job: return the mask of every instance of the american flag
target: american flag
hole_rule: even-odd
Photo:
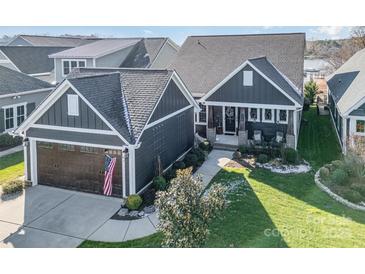
[[[112,192],[112,183],[113,173],[116,162],[116,158],[113,158],[107,155],[105,155],[104,168],[105,166],[104,178],[104,182],[103,191],[104,195],[111,196]]]

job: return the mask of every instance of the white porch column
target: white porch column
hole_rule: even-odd
[[[30,162],[31,176],[32,186],[34,186],[38,184],[37,164],[37,152],[36,141],[33,139],[29,139],[30,151]]]
[[[129,157],[129,195],[134,194],[136,193],[135,178],[135,148],[134,146],[130,146],[128,147]]]
[[[298,119],[297,120],[298,115],[297,110],[294,110],[293,113],[293,118],[294,128],[295,144],[295,149],[297,149],[298,135],[297,129],[297,125]]]
[[[29,176],[27,175],[29,175],[28,166],[28,154],[27,149],[29,144],[26,144],[23,140],[23,144],[24,160],[24,172],[25,180],[29,180]]]
[[[122,196],[125,197],[126,197],[126,176],[125,171],[126,173],[125,162],[126,154],[123,148],[122,153],[122,157],[121,155],[122,159]]]
[[[347,151],[347,142],[348,138],[347,133],[347,120],[346,118],[342,118],[342,151],[345,155]]]

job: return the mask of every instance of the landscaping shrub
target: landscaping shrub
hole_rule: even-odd
[[[239,151],[241,154],[245,154],[248,153],[248,148],[245,146],[239,146]]]
[[[155,200],[156,194],[155,190],[151,188],[150,188],[145,191],[144,192],[142,195],[143,200],[145,204],[145,205],[150,206],[148,205],[153,205]]]
[[[365,183],[358,182],[356,183],[351,184],[350,188],[360,193],[361,195],[365,197]]]
[[[334,169],[341,168],[343,169],[345,164],[340,160],[335,160],[331,162],[332,165]]]
[[[329,171],[333,171],[335,169],[333,165],[331,164],[326,164],[323,166],[329,170]]]
[[[361,194],[354,190],[347,188],[343,188],[338,194],[345,199],[349,201],[354,203],[358,203],[364,200]]]
[[[198,158],[195,154],[189,153],[185,156],[184,160],[185,166],[188,167],[192,166],[194,168],[197,166],[198,162]]]
[[[165,191],[168,187],[168,183],[164,177],[160,176],[157,176],[153,178],[153,185],[156,191]]]
[[[204,141],[199,144],[199,148],[203,150],[204,151],[209,151],[207,152],[211,151],[212,147],[209,141]]]
[[[172,168],[168,169],[164,174],[164,177],[168,182],[172,180],[172,179],[176,177],[176,169]]]
[[[283,149],[282,150],[282,159],[284,163],[293,164],[297,164],[299,163],[299,159],[298,154],[296,150],[292,148],[285,148]]]
[[[236,150],[233,154],[233,159],[235,160],[239,160],[241,157],[242,156],[240,151],[238,150]]]
[[[195,154],[197,156],[198,160],[198,164],[201,165],[205,160],[205,153],[202,149],[198,148],[193,148],[195,149],[192,149],[190,153]]]
[[[4,134],[0,135],[0,148],[12,147],[14,146],[21,145],[22,143],[22,138],[20,137],[14,137],[6,133],[7,134]]]
[[[24,182],[21,180],[13,180],[15,181],[10,181],[2,184],[2,188],[3,194],[10,194],[23,191],[24,186]]]
[[[319,170],[320,178],[325,180],[326,179],[329,177],[330,173],[329,169],[326,167],[321,167]]]
[[[178,161],[176,162],[175,162],[173,166],[174,166],[174,169],[184,169],[186,166],[184,162],[182,161]]]
[[[127,208],[131,210],[136,210],[140,207],[142,203],[142,199],[139,195],[135,194],[128,196],[126,203]]]
[[[339,169],[334,170],[331,176],[331,182],[338,185],[345,185],[348,181],[348,175],[344,169],[338,168]]]
[[[260,163],[266,163],[270,160],[269,159],[268,155],[264,154],[259,154],[257,158],[257,162]]]
[[[344,166],[349,175],[358,178],[364,178],[365,176],[365,163],[363,158],[355,153],[351,151],[349,151],[346,155],[344,159]]]

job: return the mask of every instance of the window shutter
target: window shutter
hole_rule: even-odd
[[[35,103],[28,103],[26,107],[27,117],[29,117],[29,116],[33,111],[35,108]]]
[[[5,127],[4,114],[4,109],[0,109],[0,133],[4,132],[5,131]]]

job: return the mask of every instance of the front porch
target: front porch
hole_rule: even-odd
[[[231,105],[227,104],[219,105],[210,105],[206,101],[205,111],[199,114],[199,122],[205,121],[207,123],[197,123],[197,132],[202,132],[211,143],[216,146],[227,145],[231,147],[246,146],[274,146],[282,144],[288,147],[296,148],[296,141],[297,123],[299,119],[297,111],[281,106],[267,106],[243,104],[239,104]]]

